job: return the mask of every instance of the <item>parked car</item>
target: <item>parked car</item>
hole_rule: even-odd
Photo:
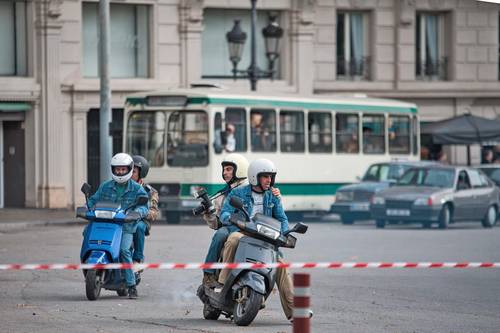
[[[496,163],[492,164],[483,164],[476,167],[477,168],[484,172],[497,186],[500,186],[500,163]]]
[[[496,223],[499,204],[499,188],[480,171],[472,168],[440,165],[410,168],[398,181],[396,185],[377,193],[372,200],[370,210],[378,228],[384,228],[387,222],[397,222],[422,223],[422,227],[429,228],[434,223],[438,224],[439,228],[445,229],[452,223],[465,220],[481,220],[483,227],[493,227]]]
[[[436,163],[430,162],[391,161],[393,162],[379,163],[373,164],[369,167],[359,183],[347,185],[343,186],[337,190],[335,202],[331,207],[330,212],[339,215],[343,224],[352,224],[357,220],[366,220],[371,219],[370,208],[370,201],[374,194],[381,190],[388,188],[392,184],[396,183],[397,179],[402,176],[405,171],[413,167],[420,165],[430,165]]]

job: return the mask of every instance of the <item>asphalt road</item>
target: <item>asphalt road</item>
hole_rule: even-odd
[[[312,332],[498,332],[500,325],[500,269],[360,269],[326,270],[305,270],[311,274],[312,286],[312,307],[315,312],[312,322]],[[208,322],[201,317],[202,306],[195,293],[201,279],[201,271],[187,271],[147,270],[143,275],[143,281],[138,289],[140,298],[136,300],[120,298],[114,292],[103,291],[99,300],[91,302],[86,299],[83,277],[81,271],[0,271],[0,332],[122,332],[126,331],[167,332],[235,332],[235,326],[227,318]],[[500,227],[485,230],[477,223],[454,225],[448,230],[424,230],[416,226],[390,226],[384,230],[377,230],[369,223],[350,226],[322,223],[311,223],[307,234],[299,237],[296,250],[285,250],[285,257],[290,261],[481,261],[500,262]],[[53,226],[0,232],[0,263],[78,263],[82,226]],[[206,226],[156,226],[146,244],[146,255],[149,262],[199,262],[203,260],[212,232]],[[292,332],[292,327],[284,318],[277,294],[270,298],[251,326],[240,330],[246,332]]]

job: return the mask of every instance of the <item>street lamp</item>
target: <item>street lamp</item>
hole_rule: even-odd
[[[251,90],[255,91],[258,78],[272,78],[275,71],[274,66],[275,61],[279,58],[279,44],[280,40],[283,35],[283,30],[276,21],[276,16],[270,16],[270,22],[262,31],[264,37],[266,50],[266,56],[269,62],[268,70],[263,70],[259,69],[256,63],[256,38],[255,33],[257,22],[256,4],[257,0],[251,0],[251,58],[250,65],[247,70],[238,70],[237,67],[242,55],[243,50],[247,35],[241,28],[240,24],[240,20],[235,20],[233,28],[226,35],[229,49],[230,59],[233,65],[233,79],[242,78],[249,78],[251,83]],[[237,74],[245,74],[240,76]]]

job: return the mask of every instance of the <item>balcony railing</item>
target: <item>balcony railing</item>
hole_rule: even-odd
[[[416,68],[416,75],[417,79],[426,80],[447,80],[448,57],[442,57],[437,61],[431,61],[430,59],[426,59],[423,63],[421,59],[417,59]]]
[[[369,73],[370,57],[367,56],[360,59],[347,59],[341,58],[337,59],[337,78],[356,80],[356,79],[363,80],[369,80]]]

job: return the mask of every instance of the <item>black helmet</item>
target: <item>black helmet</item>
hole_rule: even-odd
[[[139,169],[139,175],[140,179],[142,179],[146,177],[149,171],[149,164],[147,160],[142,156],[140,155],[135,155],[133,156],[132,157],[134,162],[134,166],[138,167]]]

